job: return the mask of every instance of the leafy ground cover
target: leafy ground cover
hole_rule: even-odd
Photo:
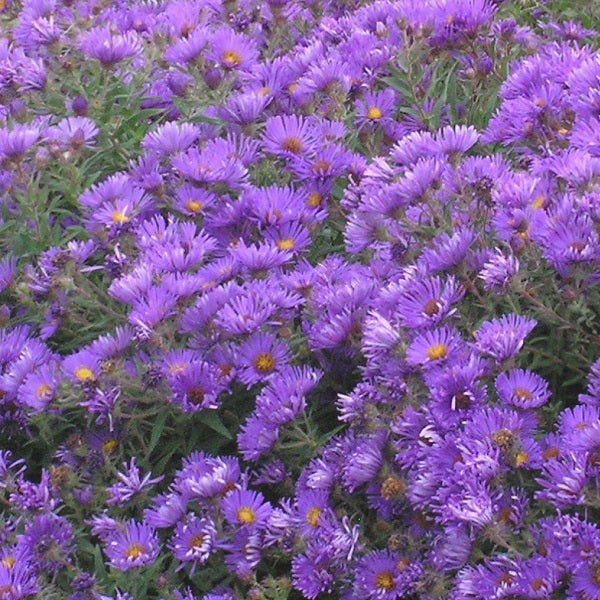
[[[600,599],[600,240],[600,18],[595,1],[384,0],[365,1],[153,0],[132,2],[28,0],[0,3],[0,398],[0,599],[189,600]]]

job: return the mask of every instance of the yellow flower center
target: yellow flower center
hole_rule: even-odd
[[[313,528],[317,527],[318,521],[320,514],[320,509],[317,507],[312,507],[306,514],[305,518],[308,525]]]
[[[130,219],[129,218],[123,211],[115,210],[112,214],[111,218],[114,224],[123,224],[127,223]]]
[[[203,204],[197,201],[190,199],[186,202],[185,206],[186,210],[187,210],[192,213],[196,214],[200,212],[203,208]]]
[[[77,368],[74,372],[76,379],[81,382],[94,381],[95,377],[92,371],[88,367],[82,366]]]
[[[521,466],[521,465],[526,463],[528,459],[528,455],[526,451],[521,451],[516,455],[515,459],[516,467]]]
[[[310,193],[307,199],[306,204],[308,207],[315,208],[319,206],[321,202],[322,198],[322,197],[320,193],[315,191],[315,192]]]
[[[254,366],[257,371],[262,374],[267,374],[271,373],[274,369],[275,365],[275,361],[271,353],[265,352],[261,352],[254,360]]]
[[[11,569],[15,564],[16,563],[16,559],[12,555],[8,555],[1,560],[0,563],[3,566],[7,569]]]
[[[188,367],[188,363],[172,363],[169,368],[169,372],[172,374],[176,374],[185,371]]]
[[[389,572],[385,571],[377,574],[375,578],[375,587],[379,589],[383,589],[387,591],[391,590],[394,587],[393,578]]]
[[[114,451],[118,444],[117,440],[116,440],[112,438],[103,443],[102,446],[102,450],[105,455],[109,454],[113,451]]]
[[[139,558],[145,552],[145,548],[139,543],[134,543],[127,547],[124,553],[124,557],[128,560],[135,560]]]
[[[429,347],[426,352],[426,355],[429,360],[436,360],[444,358],[447,354],[448,348],[445,344],[441,343],[437,343]]]
[[[205,537],[200,534],[195,534],[190,540],[188,545],[189,549],[193,549],[198,548],[202,545],[204,538]]]
[[[294,242],[292,238],[286,238],[279,240],[275,244],[282,250],[292,250],[294,247]]]
[[[368,108],[367,115],[368,119],[372,120],[370,121],[375,121],[379,120],[382,116],[382,111],[378,108],[373,106]]]
[[[51,391],[51,387],[47,384],[45,383],[41,383],[36,389],[35,393],[35,397],[39,400],[43,398]]]
[[[298,84],[297,82],[293,82],[288,86],[287,90],[289,94],[293,93],[298,86]]]
[[[270,92],[269,88],[264,86],[258,90],[258,94],[262,96],[267,96]]]
[[[244,525],[249,525],[254,523],[256,519],[255,511],[248,507],[243,506],[239,508],[236,512],[236,518],[238,522]]]
[[[533,201],[530,206],[535,209],[541,209],[543,206],[545,199],[546,198],[542,195],[538,195]]]
[[[240,65],[242,61],[240,55],[236,52],[232,50],[228,50],[223,53],[222,58],[225,63],[230,66],[236,66]]]

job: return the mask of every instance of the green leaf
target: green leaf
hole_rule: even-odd
[[[204,424],[218,433],[229,440],[232,440],[233,438],[231,434],[227,429],[216,413],[211,411],[203,411],[199,416],[199,420]]]

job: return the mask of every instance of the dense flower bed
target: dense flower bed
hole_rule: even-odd
[[[581,2],[580,22],[559,20],[560,5],[474,0],[274,1],[246,0],[89,0],[0,2],[4,36],[0,41],[0,505],[0,599],[138,600],[431,599],[600,599],[600,239],[600,60],[595,23]]]

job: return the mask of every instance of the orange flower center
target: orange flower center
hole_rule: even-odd
[[[289,136],[284,139],[281,145],[283,149],[294,154],[298,154],[303,150],[302,141],[298,137],[294,136]]]

